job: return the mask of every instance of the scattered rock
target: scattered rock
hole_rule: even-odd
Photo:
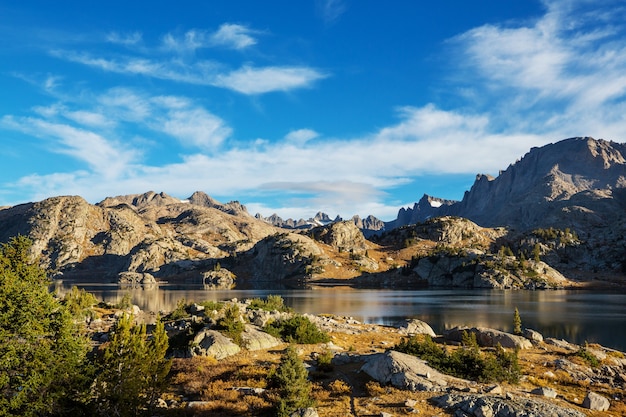
[[[449,378],[427,365],[426,361],[424,361],[414,356],[394,351],[388,351],[384,353],[371,355],[360,369],[369,375],[375,380],[383,384],[390,384],[401,389],[407,389],[413,391],[443,391],[448,384],[447,379]]]
[[[319,417],[319,415],[316,409],[314,408],[309,407],[304,409],[299,409],[294,412],[289,416],[291,417]]]
[[[528,328],[523,330],[523,336],[529,340],[534,343],[539,343],[543,342],[543,335],[537,331]]]
[[[557,392],[553,389],[549,387],[539,387],[532,390],[531,393],[532,394],[549,398],[556,398],[557,396]]]
[[[606,398],[596,393],[589,391],[582,404],[583,407],[591,410],[604,411],[608,410],[610,406],[610,401]]]
[[[458,342],[462,341],[463,332],[473,333],[476,335],[476,339],[479,345],[485,347],[494,347],[499,344],[504,348],[523,349],[527,349],[532,348],[532,343],[526,338],[490,328],[478,327],[469,328],[465,327],[455,327],[455,328],[445,331],[444,336],[446,339]]]
[[[489,395],[459,394],[450,393],[437,397],[431,398],[431,402],[438,406],[450,411],[456,411],[454,415],[480,417],[494,416],[519,417],[540,416],[563,417],[586,417],[583,413],[573,409],[565,408],[542,401],[526,398],[521,399],[496,397]]]
[[[581,347],[577,345],[569,342],[565,340],[552,338],[547,338],[546,340],[545,338],[545,343],[570,351],[578,351]]]
[[[399,323],[394,327],[398,328],[399,333],[409,335],[422,334],[426,334],[432,337],[436,337],[436,335],[432,328],[426,322],[416,319],[407,319],[404,321]]]
[[[190,356],[211,356],[219,360],[238,353],[241,349],[240,347],[217,331],[204,328],[194,336],[193,345],[189,349]]]
[[[266,349],[274,347],[279,345],[283,343],[281,340],[267,333],[262,331],[257,327],[252,325],[246,324],[242,336],[243,346],[248,350],[252,351]]]

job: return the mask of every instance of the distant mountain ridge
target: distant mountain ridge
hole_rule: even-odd
[[[616,214],[622,217],[626,201],[626,145],[589,137],[575,137],[537,148],[532,148],[524,157],[512,164],[496,177],[479,174],[470,190],[465,192],[463,199],[458,202],[445,201],[438,208],[430,204],[432,197],[425,196],[411,209],[401,209],[393,225],[397,227],[423,221],[434,216],[452,215],[467,218],[485,227],[506,226],[521,229],[555,226],[571,227],[584,229],[592,225],[606,225],[614,220]]]
[[[277,216],[252,216],[241,203],[234,201],[224,204],[199,191],[183,200],[157,192],[111,197],[92,205],[79,196],[59,196],[32,203],[0,208],[0,243],[20,234],[32,239],[31,253],[56,279],[94,279],[132,285],[160,281],[202,284],[211,288],[232,286],[235,281],[247,285],[287,283],[303,285],[311,280],[354,280],[362,285],[389,286],[425,283],[432,285],[491,288],[549,288],[562,285],[565,280],[560,271],[590,279],[590,273],[617,274],[622,281],[626,267],[626,145],[587,137],[568,139],[532,150],[497,176],[478,175],[474,184],[459,202],[424,195],[413,207],[400,209],[396,221],[385,223],[371,215],[363,219],[356,215],[347,221],[320,212],[307,221],[282,220]]]

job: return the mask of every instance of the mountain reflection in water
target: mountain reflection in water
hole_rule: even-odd
[[[409,290],[355,289],[347,287],[321,287],[305,290],[205,290],[201,288],[166,286],[142,289],[138,288],[124,289],[116,285],[88,284],[76,284],[80,288],[84,288],[95,295],[100,300],[114,304],[126,294],[130,294],[134,304],[147,311],[166,312],[173,310],[182,297],[188,302],[219,301],[232,299],[263,298],[270,294],[276,294],[282,296],[286,304],[299,313],[321,314],[325,313],[353,317],[361,322],[391,325],[404,318],[417,318],[430,324],[437,333],[457,325],[480,326],[512,331],[514,309],[518,308],[524,327],[539,331],[546,337],[563,339],[580,344],[587,342],[626,351],[626,293],[621,292],[573,291],[566,290],[548,291],[518,291],[439,289]],[[71,288],[71,283],[57,283],[55,289],[61,296]]]

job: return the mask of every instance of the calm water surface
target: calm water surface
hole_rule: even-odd
[[[172,311],[183,297],[187,302],[208,300],[219,301],[231,299],[262,298],[270,294],[280,294],[288,305],[297,312],[317,314],[327,313],[353,317],[361,322],[389,325],[405,318],[417,318],[430,324],[437,333],[457,325],[482,326],[511,331],[514,308],[518,308],[524,326],[539,331],[546,337],[553,337],[579,343],[596,343],[626,351],[626,292],[552,291],[515,291],[440,289],[409,290],[355,289],[347,287],[318,288],[306,290],[206,290],[163,286],[152,289],[121,289],[116,285],[82,284],[78,286],[92,293],[101,300],[110,303],[118,302],[125,294],[131,294],[134,303],[146,311]],[[58,284],[57,290],[61,295],[70,288],[70,284]]]

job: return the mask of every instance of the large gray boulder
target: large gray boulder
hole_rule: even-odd
[[[608,410],[610,406],[610,401],[606,398],[596,393],[589,391],[582,403],[583,407],[591,410],[604,411]]]
[[[242,334],[243,345],[246,349],[251,351],[267,349],[277,346],[283,343],[281,340],[267,333],[262,331],[257,327],[252,325],[246,324],[244,331]]]
[[[383,384],[389,384],[401,389],[407,389],[413,391],[441,391],[445,389],[448,384],[448,377],[427,365],[427,362],[414,356],[394,351],[388,351],[384,353],[376,354],[369,356],[365,363],[361,368],[361,371],[366,373],[375,380]]]
[[[237,354],[241,349],[241,348],[219,332],[208,328],[204,328],[195,335],[192,346],[189,349],[190,356],[211,356],[219,360]]]
[[[479,417],[494,416],[519,417],[540,416],[563,417],[584,417],[586,415],[577,410],[562,407],[545,402],[529,398],[518,398],[511,397],[503,398],[495,396],[471,394],[453,394],[451,393],[430,399],[437,406],[450,411],[455,411],[455,415]]]
[[[409,335],[426,334],[432,337],[436,337],[436,335],[432,328],[425,322],[418,319],[407,319],[395,325],[398,329],[399,333]]]
[[[462,337],[464,332],[476,334],[476,339],[479,345],[485,347],[494,347],[499,344],[505,348],[511,348],[528,349],[532,348],[532,343],[526,338],[490,328],[478,327],[469,328],[465,327],[455,327],[444,332],[444,337],[448,340],[459,342],[462,342]]]

